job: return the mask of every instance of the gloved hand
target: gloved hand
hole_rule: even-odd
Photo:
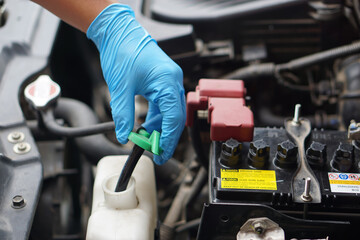
[[[91,39],[96,45],[100,53],[100,57],[103,74],[109,88],[111,99],[112,116],[116,126],[116,133],[118,141],[123,144],[127,143],[129,133],[132,131],[134,123],[134,95],[143,95],[149,102],[149,111],[146,119],[147,121],[158,114],[162,114],[162,121],[158,121],[146,126],[147,131],[151,133],[153,129],[162,130],[160,142],[160,146],[164,150],[161,156],[154,155],[154,161],[158,164],[162,164],[171,157],[174,151],[185,124],[185,100],[183,84],[183,77],[181,68],[175,63],[160,49],[155,41],[147,32],[135,19],[134,14],[131,8],[125,5],[119,4],[112,4],[106,8],[96,17],[87,30],[87,37]]]

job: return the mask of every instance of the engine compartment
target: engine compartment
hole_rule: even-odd
[[[360,160],[359,132],[360,110],[359,104],[360,74],[360,0],[326,0],[320,1],[286,0],[269,1],[261,0],[217,1],[193,0],[184,1],[174,0],[120,1],[133,7],[137,18],[167,54],[182,67],[184,74],[184,86],[187,93],[187,124],[174,155],[165,165],[154,165],[157,201],[157,224],[153,239],[274,239],[356,239],[360,216],[359,194]],[[77,137],[57,134],[48,129],[40,113],[25,100],[24,89],[41,75],[47,75],[61,87],[61,95],[51,113],[58,125],[71,128],[91,127],[101,122],[111,121],[110,98],[101,70],[97,48],[81,33],[33,3],[16,0],[0,0],[0,239],[85,239],[93,198],[93,189],[97,163],[104,157],[112,155],[130,155],[132,144],[119,145],[112,131]],[[136,97],[136,129],[146,118],[147,104],[145,99]],[[309,134],[300,140],[301,128],[309,123]],[[238,91],[240,95],[221,95],[221,89]],[[222,87],[216,88],[208,81],[215,81]],[[304,168],[307,175],[298,175]]]

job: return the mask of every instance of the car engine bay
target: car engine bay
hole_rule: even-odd
[[[104,80],[96,47],[84,34],[60,20],[46,10],[29,1],[13,0],[0,0],[0,239],[62,240],[93,239],[235,239],[239,240],[262,239],[357,239],[360,218],[360,0],[159,0],[125,0],[120,2],[132,7],[140,24],[145,27],[158,44],[183,69],[187,106],[186,126],[173,157],[163,165],[152,164],[151,153],[145,152],[134,172],[136,183],[129,179],[136,205],[107,207],[107,196],[102,189],[112,173],[120,173],[127,156],[131,154],[132,142],[122,146],[116,141],[109,103],[110,95]],[[135,130],[146,120],[147,100],[137,95],[135,102]],[[146,237],[135,237],[134,233],[143,231]]]

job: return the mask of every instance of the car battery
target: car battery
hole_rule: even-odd
[[[349,227],[358,225],[360,217],[360,178],[359,163],[360,151],[358,147],[347,139],[347,133],[336,131],[312,130],[305,142],[306,156],[307,161],[318,181],[321,191],[321,203],[306,202],[302,203],[294,202],[293,197],[292,181],[298,167],[298,147],[289,137],[285,129],[281,128],[255,128],[253,140],[249,142],[240,142],[234,139],[229,139],[225,141],[213,141],[210,153],[210,203],[204,207],[203,215],[204,219],[216,219],[208,222],[202,222],[199,232],[199,239],[205,239],[210,236],[222,232],[221,238],[226,239],[227,234],[231,235],[238,231],[247,218],[254,217],[267,217],[276,221],[291,237],[302,238],[324,238],[331,235],[335,240],[347,232],[349,238],[354,236]],[[209,230],[213,228],[217,230]]]
[[[297,162],[298,148],[288,137],[285,129],[271,128],[255,128],[253,141],[241,143],[233,139],[222,142],[213,142],[211,158],[211,170],[213,185],[212,202],[230,201],[255,202],[269,205],[280,208],[296,209],[297,205],[292,202],[292,178],[297,168]],[[306,157],[309,164],[319,181],[321,190],[321,203],[313,206],[318,211],[326,209],[339,210],[360,208],[359,202],[360,198],[359,164],[360,150],[347,140],[347,132],[313,130],[307,140],[306,149]]]

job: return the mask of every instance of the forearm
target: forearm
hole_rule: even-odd
[[[34,2],[42,6],[56,15],[66,22],[82,31],[86,33],[88,28],[91,23],[102,10],[109,5],[113,3],[117,3],[117,0],[31,0]]]

